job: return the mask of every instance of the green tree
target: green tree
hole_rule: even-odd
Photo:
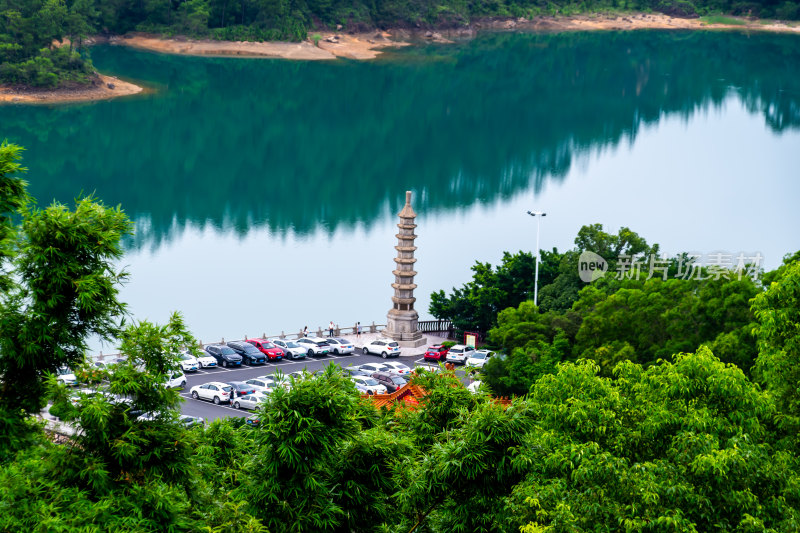
[[[788,531],[798,528],[798,498],[794,487],[799,478],[796,453],[776,450],[769,444],[771,421],[775,407],[771,400],[735,366],[725,365],[704,348],[693,354],[680,354],[673,363],[661,361],[647,369],[626,361],[616,367],[614,378],[601,377],[596,363],[562,364],[557,374],[542,377],[533,388],[527,402],[535,423],[512,462],[526,471],[525,480],[515,486],[507,504],[515,526],[525,526],[524,531]]]
[[[754,330],[757,337],[759,353],[755,366],[755,372],[774,396],[780,409],[777,420],[781,427],[790,435],[797,439],[797,433],[800,428],[800,392],[797,387],[800,382],[800,262],[794,261],[786,265],[764,293],[758,295],[753,302],[753,310],[758,322]]]
[[[451,295],[447,296],[443,290],[431,294],[430,313],[437,318],[451,320],[455,328],[462,331],[469,330],[487,331],[496,324],[497,313],[509,307],[516,307],[522,302],[532,297],[534,288],[535,258],[532,254],[520,251],[516,254],[504,252],[502,262],[496,269],[490,264],[477,262],[472,267],[473,279],[459,289],[453,288]],[[542,257],[547,261],[546,266],[539,267],[545,273],[543,280],[550,278],[560,257],[555,249]]]
[[[121,256],[120,237],[130,231],[130,222],[120,210],[107,208],[89,199],[78,200],[74,212],[57,203],[43,210],[29,204],[24,182],[14,175],[23,170],[19,164],[20,148],[4,143],[0,147],[0,210],[0,257],[4,274],[0,279],[4,288],[0,302],[0,456],[21,446],[24,441],[18,432],[25,427],[21,418],[42,408],[44,395],[43,375],[62,366],[78,366],[83,360],[87,337],[94,335],[110,340],[118,331],[124,308],[117,300],[118,285],[125,275],[114,270],[113,262]]]

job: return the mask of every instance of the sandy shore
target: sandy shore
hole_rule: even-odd
[[[280,42],[238,42],[165,38],[150,35],[134,34],[111,38],[109,43],[164,53],[209,56],[226,56],[280,58],[296,60],[331,60],[341,57],[361,60],[372,59],[378,56],[383,48],[405,46],[407,42],[392,40],[390,32],[376,32],[369,34],[348,34],[318,33],[320,37],[317,47],[310,40],[298,43]]]
[[[672,29],[765,31],[787,33],[800,33],[800,25],[791,25],[778,21],[766,21],[743,18],[727,17],[741,22],[741,24],[710,24],[698,18],[678,18],[656,13],[652,14],[637,13],[628,15],[611,15],[597,14],[566,17],[538,17],[534,19],[496,20],[480,21],[473,25],[476,30],[487,29],[530,31],[544,30],[551,31],[631,30],[646,29]]]
[[[710,29],[760,31],[800,33],[800,26],[789,25],[781,22],[740,19],[741,24],[709,24],[699,19],[677,18],[661,14],[646,14],[612,15],[595,14],[566,17],[539,17],[532,19],[485,19],[476,21],[472,25],[461,29],[432,31],[419,30],[411,31],[403,29],[356,34],[319,32],[318,47],[310,40],[298,43],[276,42],[236,42],[166,38],[143,34],[130,34],[109,39],[110,43],[163,53],[209,56],[265,57],[299,60],[330,60],[340,57],[363,60],[376,58],[384,49],[409,45],[410,41],[447,42],[454,38],[469,38],[481,30],[544,31],[577,31],[663,29]]]
[[[0,85],[0,103],[41,104],[63,103],[72,102],[101,100],[136,94],[142,92],[143,88],[131,83],[110,76],[101,75],[95,84],[84,87],[54,89],[36,89],[18,90]]]

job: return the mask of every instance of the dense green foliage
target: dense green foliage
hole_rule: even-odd
[[[751,301],[760,291],[760,284],[747,275],[731,271],[718,275],[701,269],[698,276],[685,276],[686,270],[677,258],[666,262],[660,272],[643,269],[639,276],[623,272],[612,259],[607,276],[588,284],[579,279],[577,257],[584,250],[598,250],[607,258],[639,253],[649,256],[658,252],[658,246],[650,246],[634,232],[624,227],[616,236],[605,233],[600,225],[582,227],[576,240],[576,249],[560,254],[556,251],[543,253],[541,300],[538,308],[533,305],[530,271],[515,266],[522,261],[532,262],[532,257],[524,253],[504,256],[503,264],[495,270],[490,265],[477,263],[472,281],[446,298],[443,291],[433,294],[431,310],[436,317],[452,319],[457,329],[488,329],[487,342],[506,353],[507,357],[490,361],[484,369],[484,379],[497,394],[525,394],[538,376],[554,372],[558,362],[581,359],[595,360],[604,375],[609,376],[619,362],[630,361],[647,366],[678,353],[696,351],[703,345],[709,346],[718,358],[749,373],[756,359],[755,317],[751,309]],[[784,274],[785,267],[764,275],[768,281]],[[680,267],[685,275],[677,276]],[[486,317],[484,322],[474,317]]]

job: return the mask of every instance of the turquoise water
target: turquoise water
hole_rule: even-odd
[[[294,62],[280,60],[176,57],[105,46],[91,51],[99,71],[140,81],[154,90],[147,95],[99,103],[54,107],[0,107],[0,136],[24,146],[32,192],[41,202],[69,201],[82,191],[121,206],[136,220],[137,234],[126,244],[131,283],[122,291],[135,317],[162,320],[178,308],[203,341],[335,323],[383,322],[390,305],[396,218],[406,190],[413,190],[419,226],[418,309],[424,317],[430,292],[467,281],[473,260],[498,262],[503,250],[533,249],[536,229],[524,211],[534,208],[549,211],[541,232],[541,248],[569,248],[579,226],[600,221],[610,230],[627,225],[667,251],[760,251],[771,269],[785,253],[799,249],[800,77],[800,40],[795,36],[738,33],[600,32],[561,34],[489,34],[464,43],[408,48],[372,61]]]

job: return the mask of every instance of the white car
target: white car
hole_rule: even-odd
[[[452,363],[465,364],[468,359],[472,356],[475,351],[474,347],[463,345],[455,345],[451,347],[446,356],[446,361]]]
[[[415,366],[415,370],[422,370],[430,372],[438,372],[442,370],[442,369],[443,368],[438,365],[426,364],[419,364]]]
[[[263,404],[267,400],[268,396],[262,393],[256,393],[244,395],[234,399],[232,402],[232,406],[236,409],[247,409],[252,410]]]
[[[350,354],[354,353],[355,348],[354,344],[347,340],[343,338],[335,337],[331,337],[326,339],[331,348],[332,353],[339,355],[340,354]]]
[[[233,389],[230,385],[220,382],[210,382],[205,384],[192,387],[190,391],[192,398],[197,399],[201,399],[211,401],[217,405],[223,402],[229,402],[230,400]]]
[[[267,394],[271,392],[276,388],[282,386],[281,382],[275,380],[274,376],[262,376],[250,379],[245,381],[245,383],[253,387],[257,393],[260,392]],[[285,387],[285,380],[283,384]]]
[[[400,354],[400,349],[399,345],[396,341],[380,339],[376,339],[364,345],[361,352],[365,355],[372,353],[371,354],[379,355],[385,359],[389,357],[398,357]]]
[[[330,351],[330,346],[326,341],[326,339],[318,337],[304,337],[297,340],[297,343],[305,349],[308,356],[315,355],[327,355]]]
[[[367,376],[351,376],[351,379],[354,383],[356,387],[360,392],[372,395],[373,394],[386,394],[387,390],[385,386],[381,384],[374,378]]]
[[[482,368],[490,358],[496,355],[496,352],[490,351],[485,349],[481,349],[475,351],[466,361],[465,365],[473,367]]]
[[[203,351],[200,351],[201,355],[195,357],[200,369],[207,368],[212,368],[217,367],[217,360]],[[189,351],[183,352],[193,357],[194,357]]]
[[[173,371],[169,376],[165,384],[165,388],[179,388],[183,389],[186,385],[186,378],[183,372],[179,371]]]
[[[78,382],[76,377],[72,370],[67,367],[61,367],[57,369],[57,380],[62,383],[68,386],[77,386]]]
[[[284,358],[289,359],[298,359],[305,358],[307,353],[307,349],[293,341],[275,338],[270,338],[269,341],[278,347],[284,350]]]
[[[466,387],[471,393],[476,394],[478,393],[483,382],[479,381],[474,381]]]
[[[366,363],[368,364],[363,364],[356,367],[360,370],[367,373],[370,377],[374,372],[390,372],[393,370],[385,364],[381,363]]]
[[[198,360],[194,356],[189,353],[184,352],[178,355],[181,367],[184,372],[195,372],[199,370],[200,366]]]
[[[402,363],[396,362],[386,362],[382,365],[389,368],[388,372],[399,375],[404,376],[408,376],[412,372],[411,368],[406,365]]]

